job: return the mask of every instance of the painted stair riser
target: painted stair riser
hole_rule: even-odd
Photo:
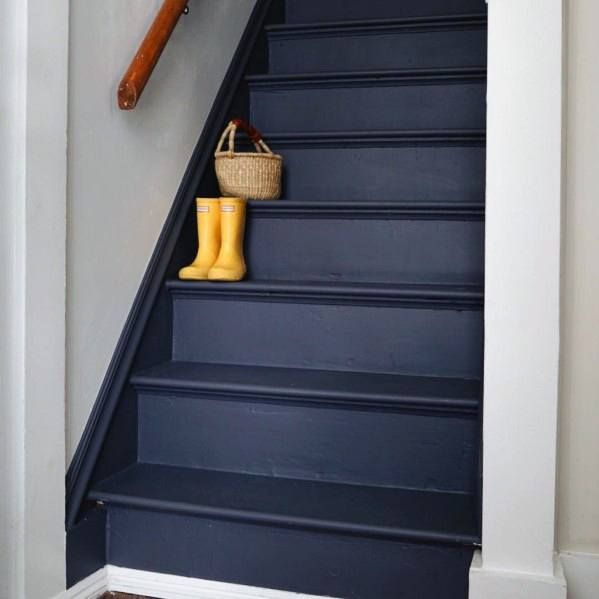
[[[370,19],[398,18],[422,16],[443,15],[455,15],[486,12],[486,0],[480,0],[367,0],[329,0],[318,2],[313,2],[305,0],[285,0],[285,10],[286,23],[325,22]]]
[[[326,199],[342,199],[346,201],[395,201],[399,198],[409,201],[447,202],[479,202],[484,197],[485,177],[485,152],[482,146],[355,147],[278,147],[273,143],[273,148],[284,156],[283,192],[285,199],[296,201]]]
[[[389,32],[384,29],[359,31],[336,31],[325,34],[299,33],[293,35],[273,34],[269,38],[270,70],[273,74],[315,72],[350,71],[381,69],[427,68],[463,66],[479,67],[486,64],[486,27],[437,31],[409,31],[393,30],[389,26]]]
[[[207,362],[227,364],[247,364],[352,371],[364,371],[471,378],[479,378],[483,328],[481,310],[438,309],[396,306],[377,306],[298,303],[291,299],[287,302],[250,301],[207,299],[200,296],[175,297],[173,312],[173,360]]]
[[[254,217],[250,212],[245,248],[250,277],[256,280],[313,280],[367,282],[395,281],[465,283],[479,284],[483,281],[484,258],[484,222],[480,221],[402,220],[334,218],[320,219],[268,218]]]
[[[285,528],[148,511],[109,507],[108,563],[113,565],[219,581],[349,599],[412,599],[419,597],[430,599],[466,599],[468,572],[473,550],[468,547],[434,546]]]
[[[484,128],[486,110],[485,98],[486,86],[484,82],[384,85],[377,88],[376,83],[353,87],[319,87],[317,83],[312,88],[251,87],[251,120],[259,128],[274,132],[329,131],[408,129],[477,129]]]
[[[243,473],[380,486],[392,486],[472,493],[476,473],[478,425],[475,415],[422,414],[299,405],[285,405],[269,402],[237,400],[234,395],[216,399],[200,394],[189,395],[173,392],[158,393],[148,390],[140,390],[139,413],[139,459],[144,462]],[[164,430],[177,431],[172,435],[165,435]]]

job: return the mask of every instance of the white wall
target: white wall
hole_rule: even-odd
[[[597,61],[599,46],[597,27],[599,20],[599,3],[595,0],[569,0],[567,127],[567,188],[564,265],[561,374],[560,460],[558,506],[559,512],[559,546],[561,551],[596,554],[595,571],[599,581],[599,182],[599,69]],[[566,574],[570,562],[566,560]],[[573,599],[583,596],[574,594]],[[588,565],[589,558],[583,558]]]
[[[116,103],[116,88],[121,77],[160,4],[160,0],[104,0],[71,3],[69,115],[67,357],[67,461],[72,458],[146,266],[208,112],[254,4],[254,0],[193,0],[190,15],[182,17],[136,109],[130,112],[119,112]]]

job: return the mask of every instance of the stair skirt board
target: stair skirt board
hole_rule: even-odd
[[[146,571],[107,565],[63,593],[57,595],[52,599],[100,599],[104,593],[109,591],[148,596],[154,599],[316,599],[320,596],[301,594],[285,591],[247,586]]]

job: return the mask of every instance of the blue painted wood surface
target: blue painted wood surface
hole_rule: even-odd
[[[469,562],[480,537],[478,521],[483,325],[486,43],[486,6],[484,0],[277,0],[258,2],[175,201],[67,479],[69,580],[72,584],[98,562],[272,588],[356,599],[467,597]],[[176,272],[196,254],[194,195],[218,196],[210,155],[221,128],[232,115],[250,118],[285,160],[283,198],[276,202],[250,202],[246,246],[249,280],[236,284],[177,281]]]

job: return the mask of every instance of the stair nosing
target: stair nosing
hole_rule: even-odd
[[[245,281],[237,283],[169,280],[165,283],[168,290],[175,298],[190,296],[201,296],[207,298],[218,298],[239,301],[253,301],[257,300],[278,302],[287,300],[320,304],[331,303],[336,304],[347,303],[351,305],[373,305],[427,307],[481,310],[483,305],[484,295],[481,285],[418,284],[404,285],[357,284],[322,282],[288,281]]]
[[[130,377],[130,384],[137,389],[160,393],[175,392],[188,395],[200,394],[236,400],[263,401],[281,403],[346,406],[376,410],[382,409],[397,412],[450,414],[455,415],[477,415],[480,404],[480,398],[459,398],[443,396],[418,396],[410,393],[400,394],[373,392],[291,387],[285,387],[252,383],[238,383],[227,381],[184,380],[175,376],[158,375],[142,371]],[[398,377],[402,376],[386,374],[381,376]],[[462,379],[476,383],[476,379]]]
[[[249,201],[250,214],[254,217],[271,218],[341,219],[393,219],[468,220],[484,220],[485,210],[485,202],[410,202],[346,201],[329,201],[321,202],[280,200],[276,202]]]
[[[289,39],[307,37],[327,36],[355,32],[365,32],[386,30],[413,31],[429,31],[463,29],[474,29],[486,26],[488,19],[486,13],[468,13],[460,15],[446,15],[423,17],[415,17],[376,19],[362,19],[313,23],[283,24],[270,25],[265,28],[269,38]]]
[[[317,146],[330,147],[337,147],[342,144],[343,148],[359,146],[368,147],[382,147],[404,145],[412,146],[421,145],[450,145],[469,144],[484,145],[486,140],[486,129],[431,129],[409,130],[400,130],[337,131],[283,132],[264,133],[263,137],[272,145],[276,147],[313,147]],[[245,143],[241,143],[241,148],[250,147]]]
[[[102,491],[92,488],[88,494],[88,500],[116,506],[209,518],[258,524],[273,525],[288,528],[330,532],[351,535],[425,543],[457,545],[475,545],[479,543],[479,535],[468,533],[451,533],[372,524],[363,524],[332,519],[275,513],[271,511],[264,511],[197,504],[182,501],[151,498],[106,491]]]
[[[375,86],[390,86],[400,84],[461,83],[486,83],[487,69],[483,66],[477,67],[451,67],[419,68],[374,70],[313,72],[306,73],[262,74],[245,77],[251,89],[281,89],[337,87]]]

